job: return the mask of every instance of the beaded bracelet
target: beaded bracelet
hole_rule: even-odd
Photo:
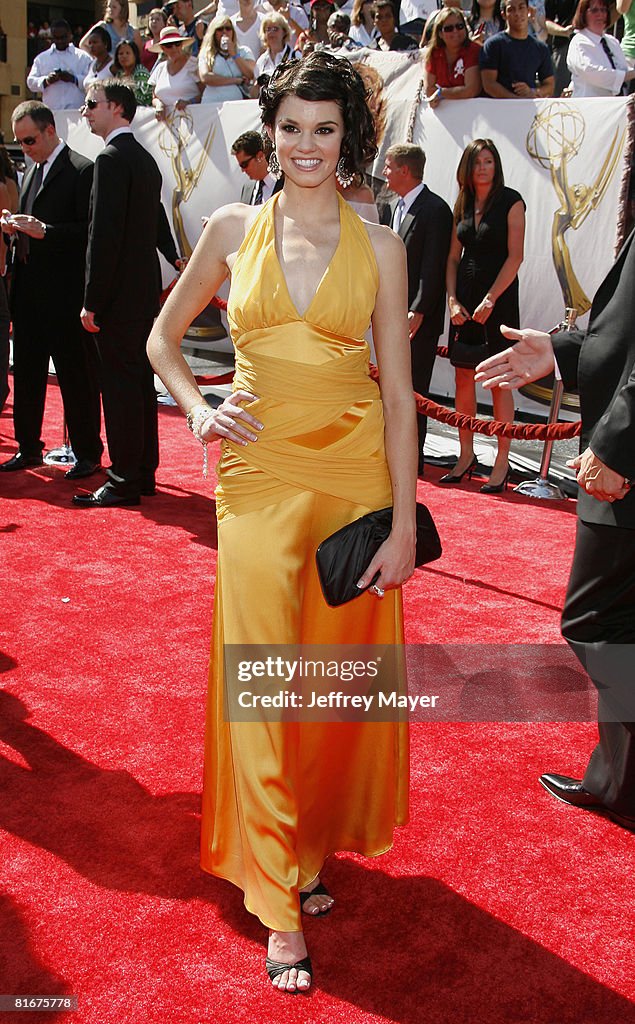
[[[213,411],[207,404],[199,403],[190,408],[186,415],[186,423],[189,429],[197,440],[203,445],[204,452],[203,457],[203,477],[207,480],[208,472],[208,441],[202,437],[202,431],[207,423],[213,417]]]

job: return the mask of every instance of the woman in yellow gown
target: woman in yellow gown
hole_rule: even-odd
[[[151,361],[203,442],[222,437],[217,489],[218,557],[203,792],[202,867],[244,889],[246,907],[270,930],[267,967],[274,986],[290,992],[309,990],[311,975],[300,915],[326,913],[334,902],[319,879],[324,860],[336,850],[353,850],[373,857],[390,849],[394,825],[406,822],[408,769],[406,727],[400,722],[337,721],[226,721],[224,710],[225,645],[260,645],[265,652],[281,645],[403,644],[401,585],[413,572],[417,434],[410,373],[405,249],[389,228],[364,223],[336,192],[336,179],[360,170],[375,153],[373,125],[361,79],[349,63],[319,52],[279,67],[260,97],[262,119],[285,177],[284,189],[262,207],[225,206],[212,216],[188,266],[155,325],[148,346]],[[315,552],[320,542],[345,524],[393,503],[393,530],[358,582],[367,592],[349,604],[332,609],[325,602],[316,573]],[[236,353],[234,392],[215,411],[205,404],[178,347],[185,329],[229,274],[232,278],[227,312]],[[364,336],[371,319],[381,378],[381,392],[369,375],[369,352]]]

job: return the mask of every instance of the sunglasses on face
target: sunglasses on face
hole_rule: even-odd
[[[255,158],[254,156],[250,156],[247,160],[239,161],[239,166],[241,170],[246,170],[249,165]]]
[[[163,49],[167,49],[177,47],[183,45],[179,42],[167,42],[162,44]]]
[[[454,23],[450,25],[447,24],[442,27],[442,32],[446,34],[456,31],[462,31],[466,28],[464,23]]]
[[[105,103],[110,102],[104,99],[100,100],[87,99],[82,108],[83,109],[93,110],[101,103]]]
[[[27,146],[31,146],[35,144],[37,140],[37,136],[27,136],[22,139],[13,138],[14,144],[20,145],[22,147]]]

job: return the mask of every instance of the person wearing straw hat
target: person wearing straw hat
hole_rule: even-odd
[[[175,110],[183,110],[187,105],[200,102],[202,87],[199,79],[197,60],[189,53],[193,42],[191,38],[181,35],[177,29],[170,25],[161,30],[158,42],[149,48],[153,51],[163,54],[165,60],[158,61],[150,75],[149,82],[154,88],[153,104],[158,120],[164,120],[168,114]]]

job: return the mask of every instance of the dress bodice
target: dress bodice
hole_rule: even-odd
[[[276,346],[276,354],[289,358],[318,363],[334,356],[361,349],[369,351],[363,337],[369,326],[378,287],[378,271],[372,246],[366,230],[360,219],[339,195],[340,239],[332,258],[304,315],[300,316],[291,299],[276,250],[275,209],[281,193],[277,193],[265,204],[249,230],[238,252],[234,266],[228,308],[228,316],[232,337],[238,351],[253,348],[252,331],[258,331],[258,351],[268,348],[262,332],[275,327],[295,325],[294,344],[280,351],[278,332],[269,334],[270,343]],[[332,344],[315,345],[316,336],[333,335]],[[312,343],[308,349],[305,343],[308,337]]]
[[[339,195],[340,233],[338,244],[305,313],[301,316],[292,301],[276,249],[274,215],[280,192],[267,201],[249,229],[234,262],[227,314],[236,354],[235,390],[241,388],[259,397],[250,409],[265,425],[257,442],[243,447],[224,441],[219,471],[221,484],[218,492],[220,515],[256,507],[299,489],[316,490],[356,502],[363,491],[370,509],[384,507],[390,500],[390,483],[383,446],[383,413],[378,385],[369,377],[369,347],[364,337],[374,308],[379,278],[373,247],[361,219]]]

